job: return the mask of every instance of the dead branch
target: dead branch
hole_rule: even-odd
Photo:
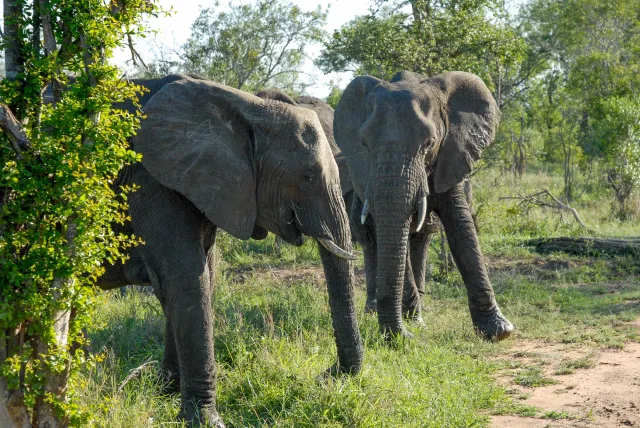
[[[128,382],[135,378],[137,378],[146,367],[157,364],[157,361],[149,359],[141,365],[131,370],[129,374],[120,385],[118,389],[118,393],[122,391]]]
[[[549,190],[545,188],[541,191],[533,194],[527,195],[510,196],[500,197],[499,200],[518,200],[521,202],[518,204],[524,208],[528,208],[532,206],[539,206],[559,210],[569,211],[577,222],[586,230],[591,231],[581,219],[577,211],[572,207],[567,204],[562,203],[559,199],[554,196]]]
[[[30,142],[23,130],[21,125],[9,108],[9,107],[4,104],[0,103],[0,128],[7,136],[10,142],[12,148],[16,153],[18,159],[22,159],[22,150],[29,150],[31,146]]]
[[[149,70],[149,68],[144,61],[141,56],[135,48],[135,46],[133,42],[131,34],[127,34],[127,36],[128,46],[131,54],[131,58],[133,65],[137,67],[138,65],[138,60],[142,66],[147,70]]]

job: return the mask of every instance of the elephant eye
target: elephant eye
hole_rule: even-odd
[[[301,176],[300,185],[304,187],[308,187],[312,185],[314,181],[314,175],[313,171],[309,170],[305,171],[301,174]]]
[[[428,137],[420,148],[422,152],[426,152],[426,151],[431,149],[435,143],[435,137]]]

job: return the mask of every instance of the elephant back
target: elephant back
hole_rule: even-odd
[[[188,78],[198,80],[206,80],[200,76],[189,74],[185,75],[179,74],[172,74],[161,77],[149,79],[131,79],[130,82],[148,89],[138,97],[138,104],[142,107],[160,90],[166,85],[176,81],[186,79]],[[115,103],[112,107],[123,110],[133,114],[136,110],[136,107],[131,99],[121,103]]]

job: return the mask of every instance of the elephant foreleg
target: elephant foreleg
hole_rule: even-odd
[[[494,292],[488,276],[479,244],[471,212],[463,190],[462,182],[448,191],[439,195],[436,210],[444,227],[448,242],[456,264],[463,278],[467,291],[469,306],[473,323],[480,334],[493,340],[501,340],[511,335],[514,329],[513,325],[502,315],[494,297]]]
[[[373,220],[370,215],[367,218],[364,225],[361,222],[361,215],[363,207],[362,201],[356,196],[354,196],[350,218],[351,228],[363,250],[367,291],[367,297],[365,307],[365,312],[370,313],[377,311],[376,277],[377,273],[376,265],[377,261],[377,251],[376,238]]]

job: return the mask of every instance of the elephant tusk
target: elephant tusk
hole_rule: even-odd
[[[368,198],[366,198],[364,203],[360,219],[361,220],[361,224],[365,224],[366,219],[369,213],[369,203]]]
[[[356,260],[357,258],[356,256],[344,250],[334,243],[332,240],[324,238],[317,238],[318,242],[326,249],[337,257],[349,260]]]
[[[418,220],[416,230],[416,232],[420,231],[426,217],[427,205],[425,196],[423,196],[420,201],[418,205]]]

